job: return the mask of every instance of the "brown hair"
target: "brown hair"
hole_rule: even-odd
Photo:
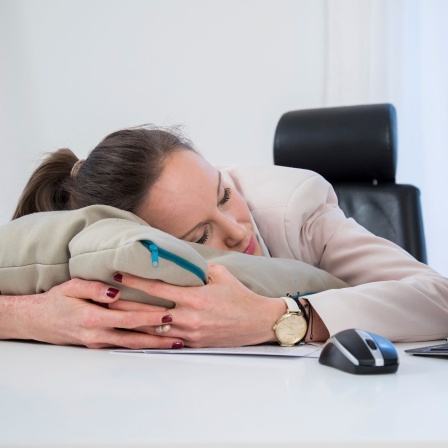
[[[151,187],[161,175],[166,157],[176,151],[185,150],[195,151],[190,142],[181,135],[178,129],[174,128],[168,130],[147,125],[118,131],[105,137],[90,153],[85,161],[79,160],[70,149],[64,148],[49,154],[32,174],[21,196],[12,219],[36,212],[60,210],[70,210],[96,204],[108,205],[137,214],[139,208]]]

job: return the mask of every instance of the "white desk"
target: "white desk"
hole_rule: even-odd
[[[404,348],[427,344],[399,344],[400,366],[396,374],[364,376],[351,375],[319,364],[318,359],[213,355],[123,354],[73,347],[63,347],[21,342],[0,341],[0,447],[170,447],[328,447],[448,447],[448,360],[416,357],[402,353]]]

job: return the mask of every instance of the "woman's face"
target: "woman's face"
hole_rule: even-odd
[[[218,249],[229,250],[255,255],[262,255],[261,248],[256,238],[248,206],[239,192],[230,188],[223,182],[220,172],[199,155],[192,151],[182,150],[174,153],[166,159],[164,168],[160,177],[151,189],[138,215],[152,226],[185,241],[201,243]]]

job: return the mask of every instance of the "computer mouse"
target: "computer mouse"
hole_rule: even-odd
[[[329,338],[323,347],[319,359],[319,363],[353,374],[373,374],[394,373],[398,370],[399,362],[398,355],[395,347],[392,342],[383,337],[373,333],[358,329],[348,329],[339,332]]]

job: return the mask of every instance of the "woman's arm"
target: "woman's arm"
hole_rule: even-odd
[[[159,307],[136,303],[132,311],[111,310],[107,307],[119,301],[120,291],[102,283],[75,279],[54,287],[46,293],[26,296],[0,296],[0,339],[18,339],[33,340],[62,345],[82,345],[91,348],[113,347],[140,348],[180,348],[184,345],[180,338],[165,337],[135,331],[126,331],[144,327],[155,327],[170,323],[171,316],[170,312]]]
[[[321,317],[332,334],[347,328],[356,327],[375,332],[395,341],[420,341],[448,337],[448,279],[427,266],[420,263],[402,249],[387,240],[374,236],[354,221],[346,218],[338,205],[336,196],[330,184],[319,175],[310,171],[284,167],[262,166],[250,170],[245,167],[232,167],[226,171],[247,201],[262,236],[272,256],[280,258],[294,258],[323,269],[351,285],[351,288],[321,292],[307,297],[314,309]]]
[[[322,318],[332,334],[347,328],[360,328],[380,334],[394,341],[419,341],[441,339],[448,336],[448,279],[426,265],[419,262],[398,246],[369,232],[353,220],[346,218],[337,206],[337,200],[332,188],[328,187],[327,197],[309,218],[300,230],[302,246],[300,251],[308,257],[307,261],[345,281],[353,287],[337,290],[326,291],[308,297],[309,301]]]
[[[347,328],[357,327],[380,334],[394,341],[420,341],[441,339],[448,336],[448,279],[439,274],[429,267],[417,261],[403,250],[386,240],[374,236],[350,220],[340,225],[327,244],[319,266],[353,286],[345,289],[322,292],[309,297],[310,302],[325,322],[331,334]]]
[[[121,281],[124,285],[144,291],[148,294],[176,302],[176,307],[170,310],[173,317],[173,323],[167,336],[181,338],[188,347],[233,347],[258,344],[271,341],[277,341],[273,329],[274,324],[286,311],[286,306],[284,300],[280,298],[270,298],[259,295],[250,290],[232,275],[223,265],[209,265],[209,280],[207,285],[195,287],[183,287],[172,285],[156,280],[149,280],[123,273]],[[318,315],[314,312],[314,341],[324,340],[329,336]],[[132,310],[134,305],[130,302],[121,301],[112,304],[111,308],[122,310]],[[155,334],[155,329],[152,327],[145,330],[151,334]],[[311,334],[308,331],[307,340]]]

